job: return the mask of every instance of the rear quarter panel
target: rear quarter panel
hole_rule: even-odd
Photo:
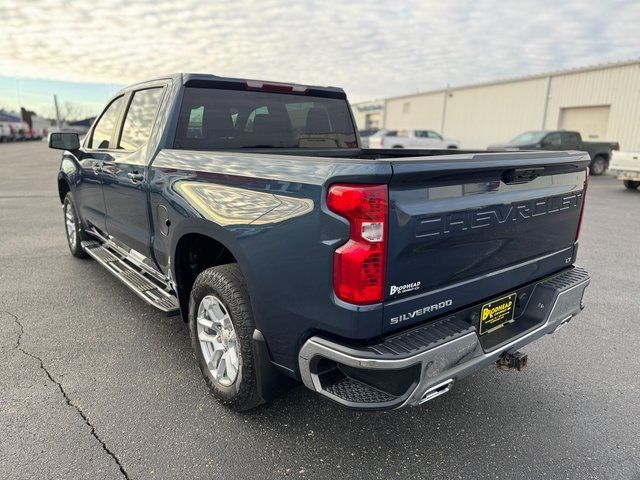
[[[281,155],[202,152],[177,150],[161,150],[150,167],[150,206],[154,225],[159,225],[158,212],[166,207],[172,225],[166,235],[156,231],[153,244],[155,258],[165,271],[170,270],[177,243],[184,234],[195,232],[205,234],[224,244],[235,256],[246,280],[257,326],[266,337],[274,362],[295,370],[295,357],[299,344],[316,331],[352,338],[370,338],[381,333],[382,305],[360,307],[344,304],[333,296],[332,263],[334,249],[348,239],[348,223],[326,209],[325,194],[328,185],[337,182],[386,183],[392,174],[389,162],[342,160]]]

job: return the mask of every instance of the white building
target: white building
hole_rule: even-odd
[[[431,129],[439,131],[448,137],[460,139],[462,148],[485,148],[489,144],[507,141],[523,131],[550,129],[579,130],[586,141],[619,141],[623,150],[640,151],[640,60],[560,71],[544,74],[458,87],[391,98],[373,103],[383,103],[381,127],[389,129]],[[360,129],[366,128],[367,112],[358,108],[372,102],[354,104],[353,111]]]
[[[362,102],[351,105],[356,121],[359,130],[366,130],[383,128],[383,117],[385,102],[387,100],[376,100],[372,101]]]

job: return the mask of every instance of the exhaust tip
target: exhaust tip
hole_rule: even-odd
[[[422,404],[429,401],[434,399],[450,391],[454,381],[454,379],[452,378],[427,389],[421,398],[419,404]]]

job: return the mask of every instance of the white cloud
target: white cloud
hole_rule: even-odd
[[[168,72],[187,71],[214,73],[219,75],[343,86],[353,99],[374,98],[487,80],[637,57],[640,47],[640,2],[633,0],[620,2],[528,0],[507,3],[503,0],[377,1],[295,1],[273,0],[224,2],[151,0],[135,2],[113,1],[0,0],[0,73],[10,75],[92,82],[128,83]]]

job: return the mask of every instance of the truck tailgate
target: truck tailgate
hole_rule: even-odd
[[[511,152],[424,158],[406,158],[392,161],[393,174],[389,186],[389,219],[388,256],[383,331],[393,330],[459,309],[473,302],[491,298],[566,267],[574,262],[576,234],[582,205],[588,155],[577,152]]]

